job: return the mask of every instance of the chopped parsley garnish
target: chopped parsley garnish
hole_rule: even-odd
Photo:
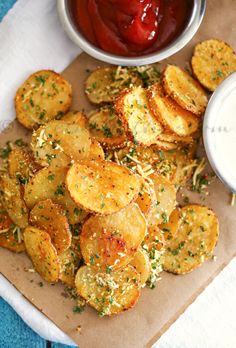
[[[55,176],[56,175],[52,174],[47,177],[49,181],[53,181],[55,178]]]
[[[15,145],[19,146],[17,147],[22,147],[26,145],[24,141],[22,140],[24,139],[19,139],[15,140]]]
[[[35,80],[43,84],[44,85],[46,81],[46,79],[41,75],[37,76],[36,77],[35,79],[37,79]]]
[[[74,306],[73,309],[73,313],[78,314],[82,313],[85,309],[85,306]]]
[[[112,133],[110,128],[106,125],[105,125],[103,126],[102,127],[103,133],[106,138],[111,138],[112,137]]]
[[[56,196],[63,195],[64,195],[63,185],[62,187],[62,185],[58,185],[56,190],[55,193]]]

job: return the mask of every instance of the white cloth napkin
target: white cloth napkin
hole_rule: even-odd
[[[17,88],[31,72],[46,68],[61,72],[81,51],[67,37],[62,28],[57,17],[55,0],[18,0],[16,4],[4,18],[0,26],[0,132],[4,129],[8,123],[14,119],[13,97]],[[152,348],[236,348],[236,322],[235,318],[236,308],[236,258],[231,263],[214,281],[207,289],[170,328]],[[71,340],[48,319],[27,301],[4,277],[0,275],[0,294],[16,311],[29,326],[40,335],[49,340],[66,344],[74,344]]]

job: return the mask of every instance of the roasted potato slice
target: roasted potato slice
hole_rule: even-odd
[[[120,211],[111,215],[103,216],[92,216],[84,223],[80,237],[80,247],[85,263],[96,269],[103,270],[112,269],[114,270],[123,267],[128,264],[141,244],[146,234],[146,221],[140,209],[137,204],[133,203]]]
[[[34,159],[32,155],[28,152],[22,149],[13,149],[10,153],[8,159],[8,170],[11,178],[15,178],[22,184],[26,184],[29,180],[30,177],[38,170],[39,170],[39,166],[34,162]]]
[[[48,233],[31,226],[28,226],[24,232],[24,239],[26,250],[28,254],[32,261],[34,267],[36,271],[40,274],[42,278],[49,282],[53,283],[58,281],[59,277],[60,268],[59,263],[58,256],[55,248],[51,242],[51,239]]]
[[[42,230],[44,230],[50,235],[52,243],[56,249],[58,254],[62,253],[70,247],[71,243],[71,238],[72,238],[67,218],[65,215],[65,212],[60,205],[54,203],[49,199],[42,201],[38,202],[31,211],[29,219],[31,225],[35,226]]]
[[[179,136],[188,136],[192,134],[197,131],[200,126],[199,118],[190,112],[185,110],[169,97],[164,94],[162,86],[159,84],[154,84],[147,92],[147,97],[149,106],[153,114],[156,118],[162,125],[164,127],[170,131],[173,132]]]
[[[226,43],[220,40],[211,39],[202,42],[196,45],[193,56],[191,61],[193,72],[196,77],[203,86],[209,90],[213,92],[222,81],[230,74],[236,70],[236,57],[235,53],[231,47]]]
[[[159,227],[163,233],[164,238],[167,243],[170,239],[171,239],[175,238],[182,221],[181,209],[180,208],[176,208],[171,214],[167,223],[160,224]]]
[[[154,116],[150,110],[148,106],[147,94],[145,88],[132,88],[122,92],[116,101],[115,106],[118,114],[121,120],[126,131],[134,142],[144,146],[149,146],[156,143],[158,137],[160,133],[162,133],[163,129],[160,123]]]
[[[21,189],[20,185],[15,178],[10,178],[9,174],[3,174],[0,178],[1,190],[0,192],[1,196],[1,200],[4,207],[14,224],[21,228],[25,228],[28,224],[28,211],[25,203],[21,195]]]
[[[149,225],[148,227],[147,234],[144,240],[143,247],[144,249],[150,253],[151,252],[154,250],[161,251],[163,250],[165,244],[165,240],[162,232],[160,228],[156,225]]]
[[[145,180],[145,179],[141,177],[140,179],[141,181],[142,182],[140,191],[137,200],[136,198],[136,202],[139,206],[142,212],[145,216],[148,216],[153,206],[155,205],[156,201],[156,197],[153,185]]]
[[[166,92],[170,97],[174,99],[176,103],[180,105],[182,108],[187,110],[191,112],[196,115],[202,115],[206,108],[208,101],[207,95],[206,93],[197,81],[192,78],[189,74],[177,66],[173,65],[168,65],[163,74],[163,86]]]
[[[85,85],[85,92],[88,98],[91,102],[95,104],[108,103],[114,101],[119,92],[128,87],[133,86],[142,86],[142,81],[138,75],[127,68],[119,66],[120,67],[110,67],[100,68],[92,72],[87,79]]]
[[[82,159],[88,158],[89,156],[91,142],[88,130],[76,124],[70,124],[63,121],[55,120],[42,126],[32,134],[31,146],[35,156],[36,161],[42,166],[63,167],[67,166],[72,160],[76,161]]]
[[[140,274],[131,265],[127,265],[125,268],[108,273],[97,272],[97,271],[88,266],[84,266],[79,269],[76,275],[75,283],[78,294],[86,300],[91,306],[97,310],[100,316],[116,314],[120,313],[133,307],[136,303],[140,295],[141,286],[140,281]]]
[[[82,128],[86,128],[87,126],[88,120],[87,118],[82,112],[78,111],[71,111],[62,116],[61,120],[69,124],[75,124]]]
[[[26,249],[25,248],[23,240],[20,229],[19,227],[15,226],[3,206],[1,202],[0,203],[0,246],[9,250],[17,253],[22,252]]]
[[[148,218],[148,226],[156,226],[162,223],[168,222],[169,217],[171,213],[174,209],[176,205],[176,190],[174,185],[167,179],[157,174],[152,174],[150,177],[154,183],[154,187],[156,195],[156,204],[153,208]]]
[[[70,248],[69,248],[58,256],[60,265],[60,270],[59,279],[65,284],[70,287],[75,287],[75,276],[77,271],[81,264],[82,259],[78,257],[78,255],[75,251]]]
[[[194,205],[188,205],[181,209],[181,223],[177,233],[174,237],[168,241],[165,251],[161,259],[162,261],[163,267],[166,271],[177,274],[185,274],[200,266],[204,261],[210,259],[211,257],[218,239],[219,229],[218,219],[212,210],[204,206]]]
[[[101,143],[105,146],[112,147],[117,147],[125,143],[126,137],[122,123],[112,106],[108,106],[96,111],[90,116],[89,121],[89,128],[91,136]]]
[[[15,102],[16,116],[19,122],[28,129],[32,129],[46,123],[67,112],[71,106],[72,98],[72,91],[71,86],[61,75],[49,70],[41,70],[29,76],[27,79],[17,91],[15,98]]]
[[[178,186],[182,186],[185,185],[189,178],[192,176],[194,167],[195,167],[195,163],[194,159],[196,154],[196,143],[191,144],[169,152],[168,151],[164,153],[165,158],[176,165],[176,170],[172,179],[173,179],[173,183]]]
[[[163,142],[179,144],[184,143],[191,143],[193,142],[193,138],[190,136],[179,136],[176,134],[169,131],[165,131],[159,135],[158,138],[159,140]],[[170,148],[166,148],[166,150],[171,150]]]
[[[94,139],[91,139],[90,151],[89,155],[89,159],[96,160],[103,160],[105,159],[105,155],[102,147],[98,141]]]
[[[1,230],[0,233],[0,246],[16,253],[20,253],[25,251],[25,247],[23,239],[19,239],[19,233],[21,233],[19,228],[15,231],[17,232],[12,232],[15,230],[13,229],[9,230],[9,232],[1,233]]]
[[[68,168],[52,168],[48,167],[41,170],[36,173],[25,186],[24,198],[27,205],[31,210],[38,202],[48,199],[51,199],[55,203],[61,205],[63,209],[65,209],[69,222],[73,224],[80,222],[86,217],[87,213],[78,207],[71,198],[65,184],[66,175],[67,175]]]
[[[151,271],[151,267],[149,259],[146,253],[140,249],[135,253],[135,254],[131,262],[130,263],[136,270],[140,275],[140,280],[142,288],[145,284],[149,276]]]
[[[135,200],[140,190],[140,181],[138,177],[130,172],[128,169],[115,163],[108,161],[91,161],[81,161],[72,165],[68,172],[66,180],[67,187],[73,200],[82,208],[86,210],[104,215],[111,214],[117,212],[126,206],[132,201]]]

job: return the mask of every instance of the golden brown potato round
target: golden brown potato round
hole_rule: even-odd
[[[150,262],[148,257],[146,253],[140,249],[135,253],[135,254],[131,262],[130,263],[136,270],[140,275],[140,278],[141,286],[144,287],[147,280],[150,274],[151,268]]]
[[[31,176],[39,169],[39,167],[34,161],[32,154],[22,149],[13,149],[10,153],[8,159],[8,170],[11,178],[15,178],[22,184],[26,184]]]
[[[201,42],[196,45],[193,56],[191,62],[194,74],[199,81],[204,87],[213,92],[222,81],[229,75],[236,70],[236,57],[235,53],[231,47],[226,43],[220,40],[212,39]]]
[[[26,250],[32,261],[34,267],[36,271],[40,274],[42,278],[49,282],[53,283],[58,281],[60,269],[59,264],[58,256],[55,248],[51,242],[51,239],[48,233],[31,226],[28,226],[24,232],[24,239]]]
[[[65,212],[60,205],[54,203],[49,199],[42,201],[38,202],[31,211],[30,214],[29,220],[32,225],[40,229],[46,231],[50,235],[52,243],[56,249],[58,254],[62,253],[70,247],[71,243],[71,238],[72,238],[67,218],[65,215]]]
[[[92,216],[84,223],[80,237],[80,247],[85,263],[89,265],[93,268],[104,270],[109,269],[118,269],[128,264],[141,244],[145,236],[146,230],[146,221],[140,209],[137,204],[133,203],[120,211],[111,215],[103,216]]]
[[[25,248],[23,240],[21,233],[20,228],[15,226],[3,206],[1,202],[0,203],[0,246],[9,250],[17,253],[22,252],[26,249]]]
[[[28,224],[28,210],[24,201],[21,196],[21,189],[20,185],[15,178],[10,178],[8,174],[3,174],[0,178],[1,190],[0,192],[1,196],[1,200],[5,209],[13,222],[21,228],[25,228]]]
[[[66,180],[67,187],[73,200],[82,208],[86,210],[104,215],[115,213],[123,208],[136,198],[140,189],[140,181],[138,177],[132,173],[126,168],[109,161],[81,161],[76,163],[69,169]]]
[[[180,208],[176,208],[171,214],[167,223],[160,224],[159,227],[162,230],[165,241],[167,242],[171,239],[175,238],[182,221],[182,217],[181,210]]]
[[[69,223],[74,224],[81,222],[86,216],[88,214],[78,207],[71,198],[65,184],[66,176],[69,168],[52,168],[48,167],[41,170],[36,173],[26,185],[25,188],[24,199],[28,207],[31,209],[39,202],[47,199],[51,199],[55,203],[60,204],[65,211],[68,218]]]
[[[140,274],[131,265],[127,265],[125,268],[113,272],[107,273],[97,272],[88,266],[84,266],[79,269],[76,275],[75,283],[78,294],[86,300],[91,306],[97,310],[100,316],[118,314],[133,307],[136,303],[140,295],[141,286],[140,281]]]
[[[156,195],[156,203],[149,215],[148,220],[148,224],[151,226],[157,226],[162,223],[168,222],[169,217],[171,213],[175,208],[176,204],[176,190],[174,185],[167,179],[157,174],[152,174],[150,177],[154,183],[154,187]]]
[[[117,147],[121,145],[126,141],[126,137],[122,123],[116,113],[113,107],[109,106],[96,111],[90,116],[89,121],[89,128],[91,137],[93,137],[103,145],[110,147]]]
[[[60,265],[60,271],[59,278],[62,282],[70,287],[75,287],[75,276],[78,269],[80,265],[82,260],[78,256],[78,255],[75,251],[70,248],[69,248],[58,256]]]
[[[197,205],[188,205],[181,209],[181,223],[175,236],[167,242],[165,251],[162,257],[162,262],[164,270],[177,274],[185,274],[200,266],[204,261],[210,259],[211,257],[218,239],[219,231],[219,225],[217,216],[208,207]]]
[[[190,112],[184,109],[180,106],[173,100],[169,97],[164,94],[162,86],[160,84],[156,84],[151,86],[147,93],[147,97],[149,106],[153,114],[156,118],[162,125],[164,127],[170,131],[175,133],[179,136],[188,136],[197,131],[200,126],[199,118]]]
[[[72,99],[72,92],[71,85],[59,74],[50,70],[41,70],[29,76],[27,79],[17,91],[15,98],[15,102],[16,116],[19,122],[28,129],[32,129],[46,123],[67,112],[71,105]]]
[[[80,127],[82,128],[86,128],[87,126],[88,120],[87,118],[82,112],[78,111],[71,111],[62,116],[61,120],[69,124],[76,124]]]
[[[118,66],[120,67],[109,67],[101,68],[97,69],[90,74],[86,81],[85,86],[85,92],[88,98],[91,102],[95,104],[108,103],[114,101],[117,96],[123,89],[128,87],[132,85],[137,86],[142,85],[142,81],[137,74],[132,72],[129,68]]]
[[[15,232],[14,234],[12,230],[8,230],[10,231],[5,233],[0,233],[0,247],[2,247],[16,253],[20,253],[25,251],[25,245],[23,239],[21,239],[19,240],[17,235]]]
[[[169,131],[165,131],[159,135],[158,138],[160,141],[172,143],[179,143],[177,144],[186,143],[191,143],[193,142],[193,138],[190,136],[179,136],[176,134]],[[168,147],[167,150],[169,150]]]
[[[183,108],[197,115],[202,115],[206,108],[208,101],[207,95],[206,93],[197,81],[192,78],[189,74],[177,66],[173,65],[168,65],[163,74],[163,86],[167,94],[172,98]]]
[[[187,183],[188,179],[192,176],[195,165],[194,159],[196,155],[196,144],[194,141],[194,143],[187,145],[184,146],[170,152],[165,152],[164,155],[166,159],[167,160],[175,164],[176,165],[176,169],[174,175],[172,179],[174,184],[178,186],[183,186]]]
[[[62,167],[69,165],[72,160],[76,161],[82,159],[88,158],[89,156],[91,142],[88,130],[76,124],[69,124],[63,121],[55,120],[42,126],[32,134],[31,146],[36,160],[41,166]]]
[[[144,242],[144,246],[146,251],[150,252],[154,250],[160,251],[164,249],[163,248],[165,244],[165,240],[162,232],[158,226],[156,225],[148,225],[147,235],[146,236]]]
[[[158,137],[160,133],[162,133],[163,129],[160,123],[154,116],[150,110],[148,105],[147,94],[145,88],[132,88],[123,91],[117,99],[115,104],[116,110],[121,120],[126,131],[129,135],[131,140],[140,145],[145,146],[149,146],[156,143]]]
[[[142,183],[141,185],[141,189],[136,200],[136,202],[139,206],[143,214],[146,216],[149,214],[156,201],[156,197],[153,185],[145,180],[145,179],[141,177],[140,179]]]
[[[94,139],[91,139],[90,151],[89,155],[89,159],[96,160],[103,160],[105,159],[105,155],[102,147],[98,141]]]

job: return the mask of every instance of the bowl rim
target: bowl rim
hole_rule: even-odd
[[[214,146],[212,124],[214,128],[214,121],[216,118],[215,108],[217,107],[217,104],[222,102],[222,99],[232,87],[236,88],[236,72],[233,72],[220,84],[212,95],[209,101],[207,108],[205,112],[203,123],[203,141],[205,150],[209,161],[212,168],[223,184],[229,188],[231,192],[236,193],[236,183],[233,182],[224,170],[223,163],[217,156]]]
[[[90,43],[76,27],[70,17],[67,5],[67,0],[57,0],[57,8],[58,14],[65,31],[74,43],[78,45],[80,48],[91,56],[99,60],[112,64],[129,66],[150,64],[158,62],[171,56],[180,50],[190,41],[197,31],[203,19],[206,8],[206,0],[193,0],[193,8],[191,16],[187,25],[183,32],[173,41],[166,47],[157,52],[153,52],[147,55],[135,57],[130,57],[120,56],[106,52]]]

